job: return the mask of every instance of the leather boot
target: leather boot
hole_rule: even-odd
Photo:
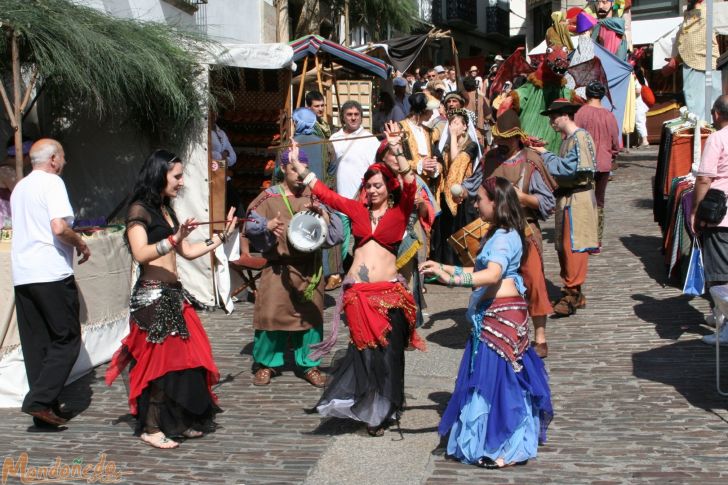
[[[581,290],[581,286],[579,286],[574,289],[574,302],[575,308],[580,309],[585,308],[586,306],[586,299],[584,295]]]

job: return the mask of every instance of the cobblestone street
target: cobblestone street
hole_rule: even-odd
[[[700,342],[700,337],[713,331],[702,319],[709,306],[704,299],[684,297],[677,287],[666,285],[660,231],[651,214],[651,181],[655,168],[656,151],[636,151],[623,159],[607,192],[605,246],[601,255],[591,257],[586,291],[587,307],[568,319],[548,320],[549,369],[555,416],[549,431],[549,441],[527,465],[492,472],[450,460],[443,455],[436,428],[454,385],[454,379],[469,330],[463,321],[468,291],[429,285],[426,323],[421,331],[428,343],[428,352],[407,352],[407,408],[401,422],[401,436],[395,426],[381,438],[370,438],[361,426],[340,420],[325,421],[303,411],[315,404],[321,393],[287,369],[266,388],[252,386],[252,303],[238,303],[232,316],[219,311],[201,314],[223,379],[216,389],[224,413],[218,416],[219,430],[203,439],[186,441],[176,450],[155,450],[133,437],[124,384],[120,378],[111,388],[104,385],[105,364],[66,389],[64,396],[70,408],[83,410],[62,433],[29,432],[30,418],[16,409],[0,409],[0,457],[16,459],[21,452],[28,452],[30,466],[50,465],[58,456],[65,462],[97,463],[101,452],[124,474],[123,483],[205,483],[250,484],[268,483],[353,484],[367,483],[418,484],[490,483],[627,484],[639,483],[728,484],[728,399],[716,393],[714,348]],[[551,291],[555,297],[560,286],[558,264],[553,245],[553,220],[545,223],[545,263]],[[723,388],[728,390],[728,348],[723,348]],[[327,297],[327,322],[331,322],[334,292]],[[345,330],[337,348],[343,349],[347,339]]]

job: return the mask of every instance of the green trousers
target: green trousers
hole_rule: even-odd
[[[309,346],[322,341],[323,327],[314,327],[305,331],[275,331],[255,330],[253,356],[255,362],[264,366],[273,368],[284,366],[284,356],[290,344],[293,348],[296,365],[304,372],[309,369],[320,365],[320,360],[313,361],[308,358],[310,351]]]

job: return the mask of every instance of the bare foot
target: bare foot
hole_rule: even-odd
[[[140,437],[142,441],[151,446],[160,449],[171,449],[179,447],[179,443],[166,437],[162,431],[153,434],[143,433]]]

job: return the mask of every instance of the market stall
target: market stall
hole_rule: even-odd
[[[185,188],[174,202],[177,213],[203,221],[222,219],[215,208],[222,205],[224,214],[225,193],[223,189],[226,176],[231,177],[232,185],[239,191],[243,207],[257,195],[270,177],[264,173],[265,162],[275,154],[265,148],[287,127],[290,113],[289,92],[293,50],[286,44],[223,44],[216,53],[204,60],[206,69],[202,76],[203,84],[214,93],[219,87],[229,93],[231,99],[222,99],[217,124],[226,132],[237,155],[238,162],[227,172],[213,169],[221,164],[213,164],[210,147],[210,131],[207,122],[201,123],[197,132],[201,134],[196,140],[190,140],[184,152],[185,168]],[[232,311],[228,262],[239,257],[238,237],[218,248],[209,258],[200,258],[190,261],[180,259],[178,263],[180,278],[188,291],[201,303],[213,308],[221,305],[228,311]],[[191,240],[203,240],[212,235],[197,229],[191,236]]]
[[[363,126],[371,130],[373,104],[372,100],[373,88],[372,77],[388,80],[392,70],[391,66],[379,59],[356,51],[315,35],[310,35],[290,42],[294,52],[293,59],[297,64],[298,77],[293,80],[296,97],[295,107],[302,106],[305,89],[316,89],[326,97],[327,114],[331,118],[333,127],[339,127],[339,110],[344,101],[351,99],[359,102],[363,109]]]

